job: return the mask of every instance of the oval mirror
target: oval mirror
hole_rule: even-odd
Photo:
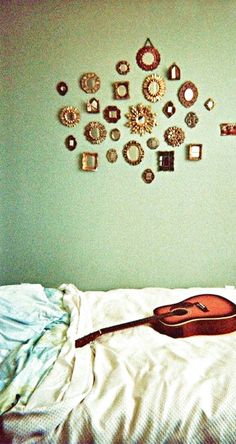
[[[144,151],[141,145],[137,142],[132,140],[125,144],[125,145],[122,152],[123,152],[124,159],[131,165],[138,165],[142,160],[144,156]]]
[[[99,144],[103,142],[105,140],[106,136],[107,133],[105,128],[104,125],[99,122],[91,122],[86,125],[84,133],[86,138],[90,143],[95,144]]]
[[[120,135],[120,130],[117,128],[115,128],[110,131],[110,136],[113,141],[118,141],[120,139],[121,133]]]
[[[80,113],[78,109],[74,107],[70,106],[69,107],[65,107],[61,109],[59,116],[59,118],[62,124],[69,127],[74,127],[80,120]]]
[[[83,75],[80,80],[80,85],[83,91],[84,91],[87,93],[94,93],[98,91],[100,87],[100,80],[98,76],[94,73],[87,73]]]
[[[146,99],[152,102],[155,102],[161,99],[164,95],[166,91],[166,87],[164,79],[154,74],[147,77],[146,78],[143,83],[143,93]]]
[[[147,142],[147,146],[151,149],[156,149],[159,145],[160,144],[159,140],[155,137],[152,137],[148,139]]]
[[[198,97],[198,90],[194,83],[190,81],[186,81],[181,87],[178,92],[178,96],[180,101],[183,106],[188,107],[192,106],[196,101]]]

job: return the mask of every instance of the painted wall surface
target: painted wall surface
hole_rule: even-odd
[[[15,0],[1,2],[2,47],[4,52],[1,106],[2,110],[1,187],[1,252],[0,281],[2,285],[23,282],[37,282],[52,286],[71,281],[82,289],[106,289],[120,287],[166,286],[171,287],[236,285],[236,207],[235,203],[236,137],[220,137],[219,123],[236,121],[236,26],[236,0],[118,0]],[[166,79],[166,70],[174,61],[181,67],[182,77],[178,83],[166,80],[167,91],[162,101],[151,106],[157,114],[158,125],[152,133],[160,140],[160,150],[169,149],[162,136],[166,128],[173,125],[180,126],[186,133],[185,143],[175,149],[175,172],[157,172],[156,154],[145,145],[149,135],[141,137],[132,135],[126,126],[125,114],[131,106],[140,103],[149,104],[142,95],[142,82],[149,72],[142,71],[135,62],[136,53],[148,37],[161,53],[161,64],[155,72]],[[96,72],[101,80],[101,88],[96,95],[103,110],[107,105],[118,105],[122,112],[122,119],[115,125],[106,123],[102,113],[91,116],[85,112],[84,106],[89,97],[79,88],[79,79],[85,72]],[[184,120],[188,110],[179,103],[176,91],[185,80],[192,80],[199,89],[199,99],[190,110],[197,113],[200,122],[195,129],[188,128]],[[85,125],[92,120],[97,120],[105,124],[107,131],[117,125],[121,130],[122,138],[114,144],[108,136],[103,144],[96,146],[89,144],[83,133]],[[133,139],[140,141],[145,150],[143,162],[136,166],[129,166],[122,157],[122,149],[125,143]],[[60,108],[70,105],[78,107],[81,112],[81,122],[73,129],[66,128],[57,120]],[[99,169],[91,174],[80,170],[79,159],[82,151],[99,151]],[[130,84],[130,100],[113,101],[112,81],[128,80]],[[203,159],[197,163],[186,160],[186,145],[190,143],[203,143]],[[119,59],[130,61],[131,71],[126,77],[119,76],[114,67]],[[172,100],[177,108],[176,114],[168,120],[161,110],[167,100]],[[79,140],[76,150],[70,152],[65,148],[64,139],[71,133]],[[152,184],[145,184],[141,177],[144,168],[152,168],[156,177]],[[109,164],[105,155],[108,148],[116,148],[119,156],[116,164]],[[57,82],[64,80],[70,88],[66,96],[62,97],[56,91]],[[215,100],[217,106],[210,112],[202,105],[209,96]]]

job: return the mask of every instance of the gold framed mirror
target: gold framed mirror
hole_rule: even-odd
[[[113,128],[110,132],[110,138],[114,141],[118,141],[120,139],[121,135],[120,130],[117,128]]]
[[[187,107],[191,107],[196,101],[198,97],[198,90],[194,83],[190,81],[186,81],[180,88],[178,92],[179,101],[180,101],[183,106]]]
[[[129,93],[129,82],[127,81],[123,82],[114,82],[113,85],[114,99],[119,100],[125,100],[130,98]]]
[[[118,155],[116,149],[110,148],[112,149],[107,150],[106,155],[107,160],[111,163],[115,163],[117,161],[118,157]]]
[[[96,171],[98,167],[98,153],[88,152],[83,152],[82,155],[82,170],[85,171]]]
[[[75,107],[71,106],[69,106],[61,109],[59,114],[59,118],[62,124],[69,127],[73,127],[80,122],[80,114],[79,110]]]
[[[164,95],[166,91],[166,86],[165,82],[163,78],[155,74],[153,74],[146,77],[143,83],[143,93],[145,97],[148,101],[155,102],[160,100]]]
[[[96,122],[92,121],[94,122],[89,122],[86,126],[84,132],[86,138],[90,143],[94,144],[98,144],[102,143],[105,139],[107,134],[107,132],[104,126],[104,125],[99,122]]]
[[[180,128],[175,126],[171,127],[170,127],[166,130],[164,134],[164,138],[167,144],[174,147],[177,146],[181,145],[184,141],[185,139],[185,135],[184,131]]]
[[[133,133],[137,133],[142,136],[142,135],[146,133],[146,132],[151,133],[154,126],[157,125],[156,120],[156,113],[153,112],[150,106],[147,106],[142,104],[138,104],[138,105],[130,107],[130,112],[126,114],[128,121],[126,124],[130,129],[132,134]]]
[[[87,93],[93,93],[97,92],[100,88],[100,79],[97,75],[96,73],[86,73],[81,77],[80,81],[80,85],[83,91],[84,91]]]
[[[189,144],[188,147],[188,159],[192,161],[202,160],[202,144]]]
[[[127,163],[128,163],[131,165],[138,165],[142,160],[144,156],[144,151],[140,143],[139,143],[136,141],[132,140],[130,141],[124,145],[123,150],[122,149],[123,156]]]
[[[185,120],[185,121],[188,127],[190,128],[194,128],[197,124],[199,120],[198,116],[194,112],[190,112],[186,115]]]
[[[151,149],[156,149],[160,144],[159,140],[155,137],[152,137],[148,139],[147,142],[147,146]]]
[[[130,72],[130,66],[129,62],[125,61],[119,61],[116,65],[116,71],[121,75],[125,75]]]

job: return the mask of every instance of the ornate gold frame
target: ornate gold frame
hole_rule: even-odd
[[[127,119],[128,117],[128,122],[125,124],[131,129],[131,133],[137,133],[142,136],[142,135],[146,133],[146,132],[151,133],[154,126],[157,125],[156,120],[156,115],[157,114],[152,111],[150,106],[147,106],[142,104],[138,104],[138,105],[130,107],[130,112],[126,114]]]
[[[87,152],[83,152],[82,155],[82,170],[85,171],[96,171],[98,167],[98,153]],[[92,159],[92,165],[89,164]]]
[[[112,149],[110,149],[106,152],[106,156],[107,160],[111,163],[115,163],[117,161],[118,155],[116,149],[110,148]]]
[[[110,132],[110,138],[114,141],[118,141],[120,139],[121,135],[120,130],[117,128],[113,128]]]
[[[190,81],[186,81],[180,88],[178,92],[178,94],[179,100],[183,106],[187,107],[191,107],[196,101],[198,97],[198,90],[194,83]],[[185,94],[188,89],[192,90],[193,96],[191,99],[187,100]]]
[[[164,95],[166,91],[166,86],[165,82],[163,78],[155,74],[154,74],[147,76],[143,83],[143,93],[146,99],[152,102],[155,102],[160,100]],[[158,86],[158,91],[154,94],[151,90],[151,84],[155,82]]]
[[[80,122],[80,114],[79,110],[75,107],[71,106],[67,107],[65,107],[61,109],[59,114],[59,118],[62,124],[69,127],[73,127]]]
[[[116,71],[121,75],[126,75],[130,70],[130,65],[128,61],[122,60],[124,61],[119,61],[116,65]],[[122,67],[125,67],[125,69],[122,69]]]
[[[129,91],[129,82],[127,81],[123,81],[125,82],[114,82],[113,85],[114,99],[119,100],[125,100],[130,98]],[[120,87],[124,88],[124,94],[121,94],[119,91],[119,89]]]
[[[86,138],[90,143],[94,144],[98,144],[102,143],[105,139],[107,134],[107,132],[104,126],[104,125],[99,122],[96,122],[92,121],[94,122],[89,122],[85,127],[84,133]],[[94,129],[97,129],[99,133],[98,137],[94,137],[92,133],[93,128]]]
[[[80,81],[80,85],[83,91],[84,91],[87,93],[93,93],[97,92],[100,88],[100,79],[97,75],[96,73],[86,73],[81,77]],[[93,80],[93,86],[89,86],[89,81],[92,80]]]
[[[180,128],[175,126],[171,127],[170,127],[166,130],[164,134],[164,138],[167,144],[174,147],[177,146],[181,145],[184,141],[185,139],[185,135],[184,131]]]
[[[125,161],[131,165],[138,165],[142,160],[144,156],[144,151],[141,145],[137,141],[131,140],[125,144],[122,151],[124,159],[127,160]],[[130,150],[132,146],[135,146],[138,150],[138,156],[136,160],[132,160],[129,155],[129,148]]]

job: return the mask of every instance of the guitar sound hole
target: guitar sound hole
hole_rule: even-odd
[[[181,309],[175,309],[170,312],[173,314],[179,316],[185,315],[185,314],[189,312],[185,309],[183,309],[179,308]]]

